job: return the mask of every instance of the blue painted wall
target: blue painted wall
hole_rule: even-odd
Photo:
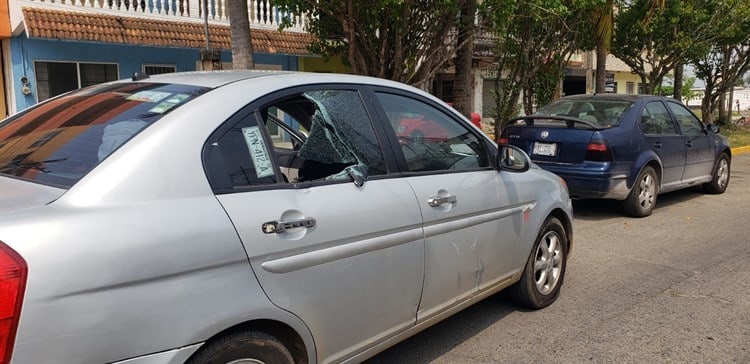
[[[25,34],[11,38],[11,54],[13,73],[13,90],[16,100],[16,111],[20,111],[37,103],[36,80],[34,73],[34,61],[53,61],[76,62],[111,63],[118,64],[119,78],[127,78],[137,71],[141,71],[143,64],[175,64],[178,71],[194,71],[199,57],[199,49],[136,46],[107,43],[82,42],[36,39],[28,39]],[[285,55],[254,54],[255,63],[281,65],[283,70],[298,70],[298,57]],[[20,80],[24,76],[28,78],[31,91],[31,95],[23,95],[21,91],[22,85]],[[231,62],[231,51],[223,51],[221,57],[223,62]]]

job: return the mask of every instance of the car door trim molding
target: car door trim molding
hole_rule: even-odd
[[[506,217],[531,211],[536,207],[537,201],[531,201],[505,208],[500,208],[492,210],[487,210],[477,213],[455,217],[447,221],[439,221],[423,228],[414,228],[398,232],[360,240],[354,237],[351,242],[279,258],[269,260],[261,263],[261,267],[266,271],[277,274],[283,274],[371,252],[385,249],[429,237],[434,236],[488,222]]]
[[[487,210],[476,213],[454,217],[446,221],[438,221],[430,225],[424,227],[426,238],[473,226],[514,215],[528,212],[534,209],[537,204],[536,200],[503,208],[499,208],[491,210]]]
[[[302,253],[269,260],[261,263],[261,267],[268,272],[279,274],[287,273],[359,255],[375,251],[389,248],[415,241],[421,240],[425,237],[421,226],[406,230],[378,236],[370,238],[360,239],[356,237],[351,238],[352,242],[338,244],[333,246]]]

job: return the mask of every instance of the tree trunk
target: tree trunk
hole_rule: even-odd
[[[227,10],[229,13],[232,54],[232,61],[233,69],[254,69],[253,48],[249,20],[247,0],[227,0]]]
[[[730,47],[725,46],[723,50],[723,59],[721,71],[722,78],[720,84],[718,85],[718,89],[721,93],[719,99],[719,124],[723,124],[727,122],[729,117],[727,114],[726,94],[732,85],[728,82],[727,78],[729,71],[731,59],[731,54]]]
[[[596,49],[596,56],[595,93],[605,93],[606,71],[606,64],[607,52],[603,44],[597,44]]]
[[[683,97],[682,92],[683,82],[684,64],[679,62],[675,64],[674,73],[674,81],[673,85],[674,89],[674,93],[673,95],[675,99],[681,102]]]
[[[653,88],[650,79],[649,79],[644,75],[640,75],[641,80],[642,84],[643,94],[650,95],[654,94],[653,93]]]
[[[527,115],[533,114],[533,107],[535,96],[535,94],[532,86],[523,89],[523,104],[524,114]]]
[[[719,124],[725,124],[727,121],[728,116],[727,113],[726,96],[726,92],[724,91],[723,90],[719,97],[718,105],[718,109],[719,113],[718,120]]]
[[[708,124],[713,124],[713,118],[711,112],[711,110],[710,101],[708,97],[704,97],[702,100],[701,105],[701,111],[702,119],[703,123]]]
[[[453,107],[469,119],[472,111],[472,98],[473,86],[472,63],[474,44],[474,39],[476,4],[476,0],[467,0],[461,10],[458,27],[457,47],[455,63],[455,72],[453,102]]]

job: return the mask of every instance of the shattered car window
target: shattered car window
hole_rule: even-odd
[[[386,174],[385,161],[369,117],[358,92],[349,90],[321,90],[305,92],[297,96],[280,101],[261,111],[263,116],[277,121],[283,118],[290,135],[295,133],[302,142],[298,150],[280,148],[284,142],[275,142],[276,161],[281,161],[280,168],[288,182],[301,182],[324,179],[333,180],[353,180],[359,184],[372,175]],[[282,118],[277,117],[283,113]]]

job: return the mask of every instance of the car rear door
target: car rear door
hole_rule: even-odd
[[[519,235],[523,212],[531,208],[520,200],[517,186],[510,180],[502,180],[500,172],[491,167],[489,148],[482,138],[437,105],[428,100],[387,90],[378,89],[375,94],[399,142],[394,147],[402,150],[401,167],[409,184],[416,195],[423,219],[425,232],[425,272],[423,293],[418,314],[418,322],[424,321],[486,289],[493,287],[509,278],[517,270],[520,257]]]
[[[260,101],[248,109],[260,111],[246,113],[231,120],[208,141],[204,155],[218,199],[232,220],[243,243],[255,275],[267,295],[275,305],[300,317],[308,326],[315,340],[319,362],[339,361],[414,325],[424,274],[424,247],[421,215],[413,192],[407,182],[388,172],[386,158],[378,141],[383,138],[375,130],[357,88],[317,87],[297,90],[291,89]],[[276,101],[291,100],[304,104],[306,99],[312,103],[302,109],[314,110],[312,128],[306,141],[297,152],[297,157],[310,161],[314,157],[339,159],[354,166],[363,165],[369,177],[354,184],[352,175],[345,172],[335,172],[325,178],[299,182],[292,176],[281,177],[282,166],[275,165],[271,138],[258,121]],[[331,160],[316,160],[315,168],[336,164]]]
[[[683,138],[678,131],[664,104],[657,100],[646,103],[639,120],[640,129],[643,133],[647,146],[653,150],[660,158],[663,170],[661,184],[662,188],[667,188],[681,183],[682,178],[685,167],[685,160],[686,156],[685,145]]]
[[[715,162],[716,155],[715,146],[712,139],[705,131],[705,127],[699,119],[694,115],[684,106],[676,102],[668,102],[668,106],[679,126],[685,147],[686,153],[686,160],[685,171],[683,177],[683,182],[689,183],[706,178],[711,176]]]

